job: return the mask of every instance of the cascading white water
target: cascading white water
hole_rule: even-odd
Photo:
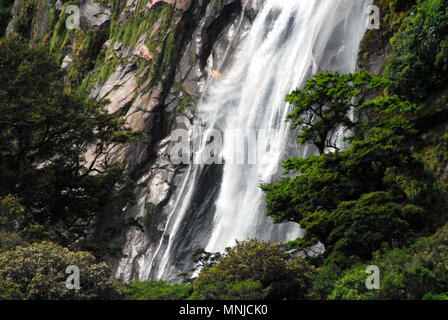
[[[215,205],[213,224],[206,239],[201,239],[207,251],[219,251],[239,240],[254,238],[262,240],[283,241],[294,239],[300,235],[300,228],[295,224],[274,225],[264,214],[264,196],[258,184],[268,182],[278,174],[280,162],[291,155],[308,156],[315,150],[306,146],[295,147],[294,141],[297,133],[290,130],[290,124],[285,122],[285,116],[291,109],[284,101],[286,94],[303,85],[310,75],[318,71],[337,70],[341,72],[351,72],[355,70],[359,44],[366,30],[367,15],[366,10],[372,0],[265,0],[262,8],[230,59],[230,64],[222,71],[223,77],[210,83],[205,92],[202,100],[197,107],[197,116],[205,122],[208,130],[217,129],[222,132],[224,137],[223,156],[226,161],[223,168],[222,181]],[[204,165],[190,165],[177,193],[173,208],[169,215],[162,238],[154,251],[142,266],[141,279],[156,278],[168,279],[180,271],[173,267],[174,244],[184,241],[178,233],[188,216],[187,212],[192,204],[192,198],[197,189]],[[238,130],[258,132],[257,145],[248,145],[247,148],[257,148],[259,156],[255,164],[234,164],[229,157],[236,143],[232,135]],[[241,17],[236,29],[241,25]],[[231,33],[239,32],[233,28]]]
[[[285,95],[297,87],[302,85],[309,75],[322,68],[349,72],[354,70],[360,40],[364,32],[366,19],[365,12],[367,1],[339,0],[284,0],[280,1],[267,1],[263,9],[259,14],[248,36],[233,59],[224,79],[211,88],[209,96],[213,100],[208,104],[199,106],[199,111],[206,112],[216,107],[216,100],[220,105],[220,111],[227,114],[222,129],[224,133],[224,160],[237,143],[232,137],[232,132],[238,129],[272,129],[258,137],[258,147],[262,150],[256,165],[245,165],[225,164],[220,193],[218,197],[213,230],[206,251],[217,251],[234,244],[235,239],[245,239],[255,237],[259,239],[272,239],[275,227],[267,221],[263,215],[264,194],[259,187],[259,182],[268,182],[277,172],[277,166],[283,159],[290,135],[290,126],[283,121],[290,110],[284,102]],[[278,231],[282,236],[281,240],[287,240],[298,236],[297,229],[292,226],[284,226]]]

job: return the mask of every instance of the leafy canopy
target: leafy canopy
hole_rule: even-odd
[[[321,242],[325,247],[324,254],[318,258],[329,264],[335,264],[343,268],[357,262],[370,260],[373,252],[380,248],[382,244],[396,242],[404,244],[418,235],[430,230],[443,212],[442,207],[444,202],[440,186],[434,176],[426,170],[424,162],[410,146],[411,141],[418,141],[418,131],[414,128],[413,119],[417,118],[420,111],[419,107],[396,96],[381,96],[375,99],[357,104],[355,108],[366,115],[367,121],[353,120],[348,125],[357,128],[358,135],[351,137],[352,143],[351,147],[344,151],[313,156],[307,159],[293,158],[285,161],[284,166],[291,177],[272,183],[260,186],[266,194],[267,214],[273,217],[275,222],[292,221],[299,223],[305,230],[305,236],[293,243],[295,248],[314,254],[315,245]],[[333,122],[333,130],[347,121],[343,113],[353,108],[352,97],[330,105],[316,98],[323,92],[331,92],[332,96],[346,96],[350,88],[349,82],[340,83],[340,87],[331,82],[323,81],[317,90],[301,94],[301,98],[316,101],[326,113],[331,115],[332,108],[337,109],[333,114],[341,113],[339,118],[345,120]],[[313,87],[317,79],[327,79],[327,74],[314,76],[309,87]],[[370,79],[375,83],[384,84],[383,80],[363,75],[362,79]],[[314,132],[321,127],[312,123],[305,132]],[[362,82],[368,87],[379,88],[375,85]],[[347,79],[357,78],[353,75]],[[303,124],[299,118],[298,123]]]
[[[228,297],[237,293],[240,298],[258,299],[262,298],[271,299],[304,299],[311,283],[311,279],[316,270],[310,265],[308,261],[299,256],[295,257],[291,256],[285,245],[266,242],[258,242],[254,240],[239,242],[233,248],[227,248],[225,253],[219,258],[216,264],[203,269],[193,283],[194,292],[193,296],[209,299],[219,299],[224,296]]]
[[[335,150],[340,150],[337,145],[339,129],[351,129],[354,125],[354,121],[350,118],[349,113],[353,108],[357,108],[362,105],[371,92],[378,89],[384,88],[387,82],[385,79],[374,76],[364,71],[360,71],[356,73],[342,75],[337,72],[318,73],[309,80],[307,82],[304,90],[298,89],[287,95],[286,101],[294,105],[295,109],[293,112],[287,115],[287,120],[293,120],[292,127],[302,130],[298,136],[298,142],[302,144],[311,143],[316,146],[320,154],[323,154],[326,148],[331,148]]]
[[[64,75],[52,57],[48,55],[45,47],[29,48],[19,37],[12,37],[0,42],[0,197],[10,194],[18,197],[21,203],[31,214],[27,216],[27,226],[40,225],[45,227],[53,239],[65,244],[69,244],[83,236],[96,215],[107,208],[132,199],[132,194],[124,188],[129,181],[124,173],[123,167],[117,161],[120,149],[126,143],[138,139],[140,135],[125,126],[125,120],[108,113],[105,107],[106,102],[98,102],[86,99],[88,97],[64,93]]]
[[[402,248],[393,248],[385,247],[375,253],[373,259],[367,264],[378,266],[381,271],[381,290],[367,291],[365,284],[367,263],[355,265],[342,273],[329,286],[333,288],[326,298],[333,299],[354,299],[358,300],[367,299],[392,299],[396,300],[409,299],[445,299],[448,292],[448,275],[447,271],[448,261],[448,236],[448,224],[438,230],[434,235],[417,240],[415,244]]]
[[[87,252],[72,252],[65,248],[50,242],[44,242],[14,249],[0,254],[0,287],[7,285],[12,294],[19,295],[25,299],[38,300],[71,299],[117,299],[122,297],[122,293],[114,282],[110,280],[111,270],[105,263],[96,263],[94,256]],[[80,290],[71,290],[66,288],[66,280],[69,275],[65,271],[69,265],[76,265],[80,270]]]

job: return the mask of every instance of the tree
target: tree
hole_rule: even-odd
[[[360,259],[364,261],[370,259],[372,252],[378,249],[383,242],[399,241],[403,243],[432,225],[438,217],[436,208],[431,206],[431,202],[443,204],[443,199],[435,200],[437,194],[435,180],[426,174],[422,163],[416,159],[399,138],[396,144],[387,143],[376,140],[356,143],[347,151],[304,159],[293,159],[288,162],[286,168],[301,173],[292,178],[283,179],[279,182],[261,186],[266,193],[268,214],[274,217],[275,221],[296,221],[305,229],[305,235],[295,243],[299,250],[314,246],[320,240],[325,246],[326,263],[335,263],[345,267]]]
[[[320,154],[323,154],[326,148],[339,149],[337,145],[337,134],[339,129],[350,129],[355,125],[354,120],[350,119],[349,110],[356,109],[365,102],[366,97],[374,91],[385,87],[387,81],[383,78],[372,75],[364,71],[360,71],[353,74],[346,74],[342,75],[337,72],[331,73],[319,73],[308,80],[303,91],[298,89],[287,95],[286,101],[294,105],[295,110],[287,116],[287,120],[294,120],[292,127],[302,130],[298,136],[298,142],[302,144],[307,143],[311,143],[316,146]]]
[[[86,252],[72,252],[67,249],[53,243],[45,241],[24,247],[17,247],[16,249],[0,253],[0,286],[9,283],[10,290],[18,289],[24,299],[39,300],[46,299],[74,299],[78,300],[91,299],[118,299],[122,297],[122,293],[114,282],[110,280],[111,270],[105,263],[96,263],[94,256]],[[66,272],[67,267],[73,265],[80,269],[80,290],[68,289],[65,284],[68,276]]]
[[[354,263],[371,259],[374,251],[379,249],[383,244],[397,242],[403,244],[419,235],[432,230],[443,218],[444,207],[443,190],[435,177],[426,170],[424,163],[411,147],[412,141],[417,141],[416,132],[409,118],[414,117],[418,109],[415,105],[401,100],[394,96],[390,97],[386,96],[361,104],[358,109],[371,111],[374,120],[363,124],[364,134],[358,139],[353,139],[352,146],[345,151],[314,156],[307,159],[293,158],[286,161],[284,165],[290,176],[275,183],[265,184],[261,186],[266,195],[267,214],[273,217],[275,222],[292,221],[299,223],[305,230],[304,237],[293,242],[295,248],[314,254],[313,249],[320,241],[325,247],[325,252],[319,258],[326,264],[335,264],[344,269]]]
[[[264,296],[268,299],[304,299],[311,284],[311,279],[315,272],[314,267],[304,258],[300,256],[293,257],[287,250],[285,245],[252,240],[245,242],[238,242],[236,246],[227,249],[214,266],[204,268],[193,282],[194,295],[204,297],[208,299],[226,296],[231,292],[238,292],[242,296],[244,292],[252,292],[251,296],[259,297]]]
[[[196,265],[191,271],[201,270],[201,269],[215,265],[218,261],[218,260],[221,256],[221,253],[217,252],[208,252],[204,250],[206,249],[201,248],[197,248],[193,253],[193,261]]]
[[[105,107],[106,103],[90,100],[85,96],[64,93],[64,75],[45,47],[36,47],[30,48],[18,37],[12,36],[0,44],[0,195],[11,194],[19,198],[22,205],[31,213],[28,217],[27,226],[40,225],[45,227],[53,239],[64,244],[69,244],[84,237],[97,214],[109,207],[118,206],[127,201],[132,200],[132,193],[126,186],[130,181],[125,174],[122,165],[116,161],[124,144],[140,138],[140,134],[133,131],[125,126],[125,120],[115,115],[108,114]]]

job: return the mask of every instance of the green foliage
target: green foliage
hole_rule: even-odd
[[[11,195],[7,195],[0,199],[0,230],[13,232],[16,231],[20,231],[23,223],[25,219],[25,210],[23,206],[21,206],[17,198]]]
[[[416,249],[419,253],[417,257],[416,256],[418,262],[425,267],[431,270],[439,270],[442,278],[448,280],[448,224],[439,229],[434,235],[428,238],[424,239],[417,243]]]
[[[408,19],[406,29],[397,33],[393,42],[393,52],[389,57],[385,75],[391,80],[390,87],[391,91],[413,101],[422,101],[431,96],[431,93],[444,86],[447,79],[448,46],[448,3],[443,0],[420,0],[413,13]]]
[[[183,300],[187,298],[191,295],[192,291],[191,285],[177,284],[172,284],[168,282],[164,281],[136,281],[136,282],[127,284],[125,285],[126,289],[125,288],[126,299],[131,300]]]
[[[86,252],[72,252],[67,249],[49,242],[43,242],[0,253],[0,286],[7,286],[9,292],[15,297],[21,296],[25,299],[37,300],[48,299],[74,299],[78,300],[91,299],[118,299],[123,296],[116,284],[109,278],[111,270],[105,263],[96,263],[94,257]],[[80,290],[71,290],[66,288],[66,280],[68,276],[65,272],[69,265],[76,265],[80,270]]]
[[[352,146],[345,151],[314,156],[307,159],[293,158],[286,161],[284,167],[290,175],[297,173],[291,178],[285,178],[275,183],[261,185],[266,194],[267,214],[273,217],[275,222],[288,221],[298,222],[306,231],[304,237],[295,241],[294,246],[307,252],[319,241],[325,245],[324,264],[335,264],[345,268],[361,261],[366,261],[372,258],[372,253],[386,243],[398,242],[404,244],[431,229],[441,218],[444,211],[444,202],[440,185],[432,174],[426,170],[425,163],[408,145],[417,139],[418,131],[414,129],[412,120],[419,117],[420,108],[412,103],[400,100],[397,96],[382,96],[356,105],[356,109],[368,114],[369,121],[355,121],[339,120],[333,124],[348,125],[357,129],[358,135],[351,138]],[[352,105],[353,92],[345,87],[349,81],[344,81],[336,85],[331,81],[327,83],[327,73],[311,80],[307,88],[315,88],[316,81],[323,84],[313,91],[295,96],[304,109],[313,104],[306,101],[318,101],[317,105],[327,106],[327,115],[334,108],[341,110],[339,119],[344,119],[343,113],[348,111]],[[314,132],[320,128],[312,122],[304,132]],[[382,86],[385,82],[377,77],[373,81],[381,85],[371,85],[374,89]],[[326,99],[330,102],[321,102],[320,97],[324,91]],[[330,97],[348,97],[340,102]],[[364,74],[363,79],[374,79]],[[295,113],[294,118],[304,114]],[[302,124],[300,118],[297,123]]]
[[[125,120],[109,114],[105,108],[105,103],[89,100],[84,96],[64,93],[63,75],[54,60],[48,55],[45,47],[28,48],[20,38],[12,37],[0,45],[0,121],[2,130],[0,136],[0,195],[12,194],[18,196],[22,205],[33,214],[28,217],[27,226],[41,225],[51,230],[52,239],[64,244],[69,244],[83,236],[95,216],[106,209],[132,199],[132,193],[123,188],[129,182],[122,167],[114,158],[114,152],[124,144],[137,139],[141,136],[125,126]],[[91,157],[89,163],[85,158],[88,149]]]
[[[319,73],[308,80],[303,91],[298,89],[287,95],[286,101],[294,105],[296,109],[287,116],[287,120],[294,120],[292,127],[300,129],[301,131],[298,142],[302,144],[312,142],[318,149],[320,154],[323,154],[326,148],[339,149],[336,143],[338,129],[343,128],[350,129],[355,125],[349,117],[349,111],[362,105],[367,97],[372,91],[384,88],[387,82],[382,78],[374,76],[364,71],[360,71],[356,73],[340,75],[338,72],[332,73]]]
[[[317,270],[318,271],[313,278],[313,282],[309,292],[308,297],[313,300],[326,300],[334,289],[334,285],[337,280],[341,277],[342,271],[338,266],[334,265],[327,265],[322,267]]]
[[[416,244],[408,248],[388,250],[383,254],[376,254],[371,264],[378,265],[381,271],[381,290],[376,291],[376,298],[381,299],[421,299],[428,294],[442,294],[447,292],[448,275],[446,272],[446,266],[448,262],[448,257],[445,246],[448,227],[444,226],[434,235],[430,237],[420,239]]]
[[[73,61],[67,73],[66,84],[67,89],[77,89],[86,76],[88,71],[92,70],[95,65],[96,60],[104,43],[105,43],[109,36],[108,32],[102,30],[97,31],[91,31],[85,32],[79,31],[77,39],[73,46]]]
[[[368,291],[366,287],[365,281],[367,277],[366,268],[362,265],[357,265],[345,272],[343,276],[334,283],[334,289],[328,297],[328,299],[333,300],[364,300],[368,298],[373,295],[373,291]]]
[[[225,254],[220,257],[215,265],[203,269],[193,283],[194,296],[209,299],[218,299],[224,297],[231,297],[232,293],[242,297],[259,298],[266,295],[266,299],[304,299],[311,284],[311,279],[316,270],[302,256],[292,257],[284,245],[253,241],[239,242],[235,247],[227,248]]]
[[[382,191],[363,195],[357,201],[343,202],[332,212],[328,218],[331,222],[331,229],[326,226],[330,231],[325,241],[326,249],[328,253],[327,263],[333,262],[343,266],[352,264],[359,259],[365,260],[371,257],[371,253],[385,242],[398,241],[403,243],[412,238],[415,227],[412,226],[413,222],[417,223],[424,220],[425,212],[423,209],[412,205],[407,206],[394,202],[393,198]],[[317,225],[322,222],[318,220],[311,222]],[[313,226],[306,226],[314,233]],[[318,229],[323,227],[321,226],[315,228]]]
[[[390,249],[389,247],[384,247],[373,255],[372,260],[365,264],[358,264],[346,270],[341,274],[335,271],[331,265],[321,269],[314,279],[314,285],[310,295],[315,299],[343,299],[354,300],[377,299],[391,299],[395,300],[410,299],[421,299],[444,300],[448,291],[448,274],[447,270],[448,260],[447,240],[448,230],[448,225],[444,225],[432,236],[420,239],[414,244],[408,247]],[[366,269],[368,265],[377,265],[380,271],[380,290],[367,290],[365,283],[367,278]]]
[[[387,250],[385,255],[377,254],[373,260],[369,264],[378,266],[380,273],[380,290],[367,290],[365,283],[368,276],[366,272],[367,264],[357,265],[346,270],[343,274],[334,284],[334,288],[328,298],[333,299],[359,300],[374,299],[397,299],[416,298],[405,294],[405,291],[412,292],[412,288],[418,287],[422,283],[418,281],[418,277],[412,277],[415,272],[415,266],[412,262],[412,256],[409,251],[402,249]]]
[[[19,300],[23,299],[23,296],[19,289],[18,285],[8,280],[0,280],[0,300]]]
[[[416,159],[403,143],[403,138],[378,136],[370,141],[355,142],[351,148],[343,152],[302,159],[291,159],[285,163],[285,167],[292,172],[297,171],[301,173],[292,178],[284,179],[277,183],[261,186],[266,193],[268,214],[274,217],[276,221],[296,221],[306,230],[304,238],[297,240],[296,244],[302,249],[314,244],[318,239],[326,246],[325,256],[331,258],[326,261],[341,264],[349,264],[358,259],[369,259],[372,252],[379,248],[383,242],[398,241],[404,243],[433,222],[437,213],[423,208],[431,208],[431,199],[437,196],[435,180],[426,173],[420,160]],[[433,216],[429,216],[426,212],[431,212]]]
[[[54,25],[52,32],[52,36],[50,42],[50,52],[55,55],[59,57],[59,54],[64,48],[68,40],[70,34],[75,31],[67,29],[66,24],[67,16],[65,13],[65,8],[71,3],[67,2],[64,6],[63,10],[58,14],[58,18],[54,17],[52,22]]]
[[[195,291],[187,300],[262,300],[267,298],[271,287],[264,288],[260,281],[246,280],[244,281],[229,282],[217,281],[209,282],[209,283],[201,285],[200,289]]]
[[[446,294],[428,294],[424,296],[422,300],[448,300],[448,295]]]

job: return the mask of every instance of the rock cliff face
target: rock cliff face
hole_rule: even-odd
[[[168,157],[170,131],[181,126],[188,127],[192,125],[194,107],[208,78],[219,77],[220,71],[225,65],[218,66],[216,57],[223,54],[224,50],[232,50],[239,40],[236,36],[231,44],[225,36],[227,29],[234,27],[238,17],[242,18],[241,33],[250,25],[262,5],[264,0],[248,0],[244,10],[241,0],[86,0],[81,1],[41,0],[15,0],[7,32],[16,32],[36,43],[47,43],[60,60],[61,65],[67,72],[67,81],[72,89],[86,92],[94,99],[109,99],[108,111],[125,116],[130,127],[145,132],[146,141],[132,145],[123,150],[113,150],[113,157],[124,162],[134,182],[138,202],[112,212],[106,212],[98,219],[97,228],[92,237],[98,245],[115,248],[119,252],[124,247],[124,256],[109,257],[109,262],[117,266],[117,278],[128,280],[137,278],[146,253],[152,251],[162,235],[167,216],[182,168],[173,166]],[[66,23],[70,16],[77,13],[68,7],[75,5],[79,10],[79,29],[68,29]],[[204,190],[216,188],[219,172],[210,172],[209,186],[204,186]],[[190,243],[186,251],[198,244]],[[214,196],[204,191],[204,197]],[[125,245],[132,242],[132,246]]]
[[[395,33],[402,27],[406,17],[410,14],[410,9],[416,2],[415,0],[403,1],[375,0],[371,3],[379,8],[380,16],[380,30],[374,29],[368,30],[361,44],[358,60],[359,68],[366,70],[377,75],[381,75],[383,71],[388,55],[392,52],[391,39]]]

